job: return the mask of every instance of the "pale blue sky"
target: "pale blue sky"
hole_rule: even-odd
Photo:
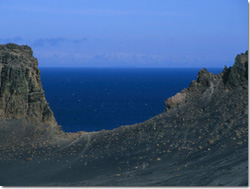
[[[34,54],[38,59],[41,67],[73,66],[78,67],[220,67],[233,65],[235,55],[248,49],[248,0],[177,0],[128,0],[124,1],[114,0],[35,0],[12,0],[10,1],[2,1],[0,5],[0,21],[1,27],[0,43],[14,42],[20,44],[28,44],[33,48]]]

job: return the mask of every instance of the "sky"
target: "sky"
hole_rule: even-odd
[[[1,1],[0,8],[0,44],[4,44],[9,42],[31,46],[38,61],[40,67],[216,67],[233,66],[235,55],[245,52],[248,48],[248,4],[247,0],[156,0],[85,0],[13,0],[9,1]]]

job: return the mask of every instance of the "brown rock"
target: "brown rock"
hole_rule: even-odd
[[[20,46],[15,44],[9,44],[5,45],[0,45],[0,119],[16,119],[25,118],[32,123],[37,123],[41,122],[52,125],[57,125],[56,121],[52,112],[45,98],[40,79],[40,71],[37,67],[38,63],[37,59],[33,57],[33,52],[31,48],[25,45]]]

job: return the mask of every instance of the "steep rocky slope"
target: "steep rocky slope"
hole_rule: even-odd
[[[110,131],[67,133],[62,132],[58,126],[43,125],[43,123],[31,124],[25,118],[20,119],[0,120],[0,169],[0,185],[28,186],[95,186],[211,186],[248,186],[248,53],[236,56],[234,67],[225,68],[222,73],[216,75],[208,73],[206,69],[202,69],[197,76],[197,81],[192,81],[189,88],[185,89],[166,101],[166,111],[145,122],[129,126],[123,126]]]
[[[42,122],[47,124],[56,125],[56,122],[53,113],[50,108],[45,98],[40,79],[40,72],[38,68],[37,69],[38,64],[37,59],[33,57],[33,52],[31,48],[27,46],[20,46],[13,44],[9,44],[5,45],[0,45],[0,119],[19,119],[24,117],[31,122],[34,123]]]
[[[206,104],[211,103],[211,100],[218,101],[223,100],[217,95],[227,93],[230,91],[239,91],[241,95],[242,90],[248,89],[248,51],[246,51],[245,54],[241,54],[236,56],[235,60],[235,64],[229,68],[225,67],[222,73],[215,75],[212,73],[208,73],[205,68],[199,72],[197,77],[197,81],[192,81],[189,88],[185,89],[181,92],[176,94],[175,96],[171,97],[165,102],[166,106],[166,111],[170,111],[168,110],[179,107],[182,105],[189,104],[196,105],[199,109],[202,105],[202,109],[205,110]],[[246,99],[246,103],[247,103],[247,97]],[[230,102],[227,103],[230,104]]]

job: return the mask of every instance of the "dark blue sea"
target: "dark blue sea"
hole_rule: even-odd
[[[185,69],[173,68],[40,68],[41,72],[41,79],[45,94],[47,99],[59,125],[61,125],[63,130],[68,132],[87,131],[109,130],[124,125],[128,125],[142,122],[164,111],[165,107],[165,100],[179,92],[184,88],[189,87],[191,81],[196,79],[199,68],[189,68]],[[216,74],[223,70],[216,68],[211,68],[207,70]]]

